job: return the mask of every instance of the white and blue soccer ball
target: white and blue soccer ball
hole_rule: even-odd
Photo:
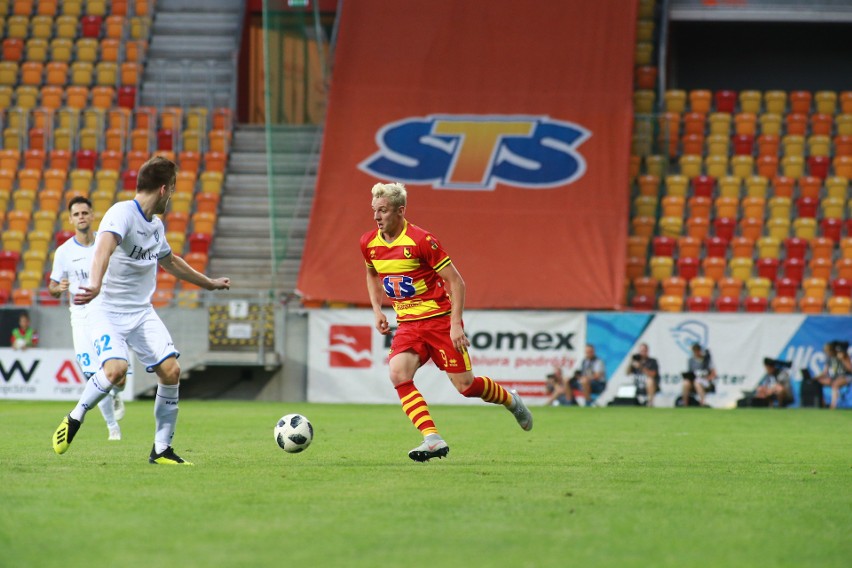
[[[274,436],[276,441],[280,448],[289,453],[298,453],[303,451],[311,444],[313,437],[313,428],[310,422],[305,416],[298,414],[287,414],[278,421],[274,429]]]

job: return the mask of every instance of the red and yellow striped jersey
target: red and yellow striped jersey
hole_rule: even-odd
[[[449,314],[452,308],[445,284],[437,272],[451,264],[451,259],[433,235],[406,220],[402,233],[391,243],[385,242],[378,229],[365,233],[360,240],[361,249],[368,267],[374,268],[381,278],[383,289],[392,302],[398,322],[418,320]]]

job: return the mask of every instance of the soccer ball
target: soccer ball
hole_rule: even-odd
[[[274,437],[279,446],[285,451],[289,453],[298,453],[303,451],[311,444],[313,437],[313,427],[307,418],[299,414],[289,414],[282,417],[277,423],[274,429]]]

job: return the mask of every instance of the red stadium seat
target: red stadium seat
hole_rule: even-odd
[[[819,204],[819,200],[812,197],[801,197],[796,201],[797,217],[805,217],[814,218],[816,217]]]
[[[808,241],[804,239],[796,237],[792,237],[785,239],[784,244],[786,258],[791,258],[804,259],[808,249]]]
[[[759,313],[766,312],[768,307],[768,302],[767,298],[757,297],[747,297],[744,303],[745,311],[751,313]]]
[[[698,276],[700,263],[697,258],[689,257],[682,257],[677,260],[678,276],[688,281],[697,276]]]
[[[757,271],[758,277],[765,278],[773,281],[777,279],[780,260],[776,258],[759,258],[757,261]]]
[[[787,258],[783,264],[784,278],[793,280],[798,284],[803,280],[804,276],[805,263],[802,259],[793,257],[795,258]]]
[[[832,289],[832,295],[835,296],[852,297],[852,281],[844,278],[837,278],[832,281],[831,287]]]
[[[719,296],[716,301],[716,310],[719,312],[739,312],[739,298],[728,296]]]
[[[809,156],[807,160],[808,166],[808,170],[811,176],[815,176],[823,180],[828,177],[831,161],[829,157],[825,156]]]
[[[66,231],[58,231],[55,235],[55,246],[57,247],[59,246],[69,239],[74,236],[75,233],[72,231]]]
[[[689,311],[698,312],[706,312],[710,311],[711,303],[710,299],[700,296],[690,296],[686,302],[687,307]]]
[[[630,307],[635,310],[646,311],[653,311],[655,308],[655,297],[651,296],[637,294],[633,296],[631,300]]]
[[[782,296],[794,298],[796,297],[799,286],[799,282],[786,277],[776,280],[775,286],[776,296]]]
[[[703,175],[692,178],[693,191],[693,195],[703,197],[712,198],[716,182],[715,178],[706,175]]]
[[[714,226],[715,236],[719,237],[729,242],[734,236],[737,224],[736,219],[728,217],[719,217],[714,220]]]
[[[653,256],[661,256],[673,257],[676,241],[673,237],[657,236],[652,240]]]
[[[16,272],[17,266],[20,259],[20,253],[14,251],[0,250],[0,271],[5,270]]]
[[[719,90],[714,94],[716,111],[726,113],[734,113],[737,102],[738,96],[737,92],[732,90]]]
[[[714,237],[709,237],[705,240],[706,256],[711,257],[719,257],[723,258],[726,257],[728,245],[728,240],[725,239],[718,236],[712,236]]]
[[[832,218],[823,218],[820,222],[820,232],[822,236],[832,240],[832,241],[836,242],[840,241],[843,223],[840,219]]]

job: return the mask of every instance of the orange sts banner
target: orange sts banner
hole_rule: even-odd
[[[528,4],[506,0],[492,0],[486,3],[440,1],[410,3],[361,0],[342,11],[318,182],[297,290],[307,299],[366,304],[365,268],[358,244],[360,235],[373,228],[370,188],[377,182],[401,181],[408,188],[407,220],[435,234],[467,284],[467,308],[546,308],[615,309],[622,303],[629,201],[628,170],[632,108],[632,71],[636,2],[568,0]]]

